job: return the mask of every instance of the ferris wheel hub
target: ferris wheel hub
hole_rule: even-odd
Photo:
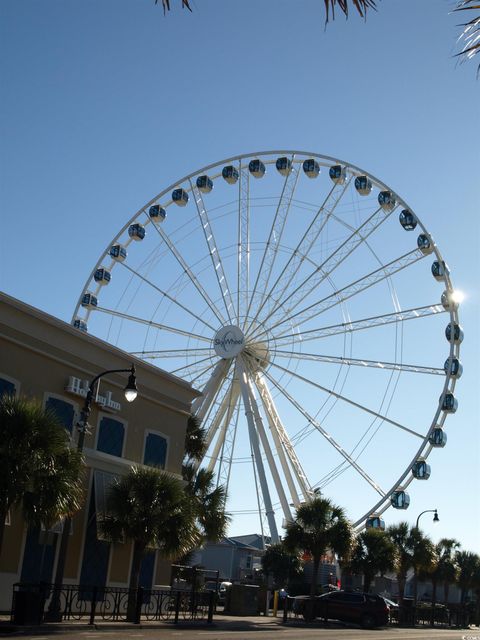
[[[218,356],[224,359],[232,359],[238,355],[244,348],[245,344],[245,337],[242,330],[237,325],[228,325],[221,328],[216,334],[213,341],[214,350]]]

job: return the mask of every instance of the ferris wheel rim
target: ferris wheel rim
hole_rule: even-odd
[[[132,216],[107,246],[97,262],[85,284],[74,312],[72,321],[77,318],[81,305],[82,296],[89,290],[89,286],[97,269],[101,267],[108,253],[111,246],[122,238],[129,226],[146,214],[149,207],[157,203],[168,193],[178,186],[190,183],[192,193],[194,188],[192,182],[195,177],[232,162],[241,163],[245,159],[272,157],[268,164],[275,163],[273,157],[281,155],[300,157],[298,161],[299,168],[303,159],[309,157],[318,160],[321,166],[328,166],[333,163],[343,166],[353,176],[367,175],[372,181],[376,187],[390,191],[398,197],[398,204],[413,213],[420,228],[432,242],[432,252],[440,263],[444,263],[443,258],[436,244],[418,216],[403,198],[399,197],[396,191],[364,169],[335,157],[322,155],[315,152],[292,150],[274,150],[272,151],[259,151],[232,156],[223,160],[205,166],[200,169],[188,174],[181,179],[174,182],[154,197]],[[446,414],[439,403],[430,427],[423,438],[422,443],[404,472],[387,492],[383,499],[378,502],[369,512],[375,511],[381,513],[389,507],[388,500],[396,489],[402,486],[407,486],[413,481],[413,476],[409,476],[413,464],[421,457],[426,459],[432,450],[429,440],[429,435],[437,424],[443,427],[446,418]],[[455,390],[457,379],[447,370],[443,387],[442,396]],[[451,324],[459,324],[458,307],[452,306],[448,310]],[[451,337],[449,358],[459,357],[459,345]],[[444,277],[446,291],[451,294],[454,290],[448,271]],[[360,527],[362,523],[368,516],[368,511],[354,523],[354,527]],[[84,317],[88,319],[92,310],[88,309]],[[173,203],[169,202],[162,205],[167,208]],[[129,246],[130,240],[122,246]],[[249,301],[253,302],[254,294]],[[147,218],[146,225],[150,222]],[[217,179],[219,175],[212,178]],[[112,264],[111,268],[117,265]]]

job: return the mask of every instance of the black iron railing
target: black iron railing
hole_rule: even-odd
[[[132,591],[126,588],[86,586],[82,585],[63,585],[59,588],[51,584],[38,584],[16,583],[13,588],[11,620],[14,624],[31,625],[40,624],[49,618],[49,605],[55,592],[60,605],[54,620],[61,621],[84,621],[90,625],[99,620],[112,622],[125,621],[140,623],[142,619],[152,621],[170,621],[177,624],[181,620],[197,620],[212,621],[215,604],[215,593],[207,591],[143,589]]]

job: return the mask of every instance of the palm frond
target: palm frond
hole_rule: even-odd
[[[347,18],[348,17],[349,11],[349,0],[324,0],[326,16],[326,22],[329,21],[330,12],[331,10],[332,19],[335,19],[335,8],[337,5]],[[370,9],[376,10],[376,0],[352,0],[352,4],[360,15],[361,17],[366,18],[367,10]]]
[[[162,0],[162,4],[163,8],[165,14],[167,10],[170,11],[170,0]],[[190,11],[192,11],[191,6],[190,8],[189,0],[182,0],[182,8],[186,8]],[[155,0],[155,4],[158,4],[158,0]]]
[[[463,28],[458,40],[463,43],[461,50],[455,55],[460,58],[460,62],[464,62],[471,59],[475,55],[480,53],[480,12],[476,16],[467,22],[457,25]],[[480,11],[480,3],[476,0],[458,0],[457,5],[453,11],[455,12],[466,11]],[[480,74],[480,64],[477,69],[477,75]]]

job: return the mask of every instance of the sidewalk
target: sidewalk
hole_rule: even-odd
[[[246,631],[281,625],[283,624],[283,617],[280,613],[277,617],[260,615],[261,616],[232,616],[220,614],[215,614],[211,625],[205,620],[196,621],[179,619],[178,624],[174,624],[173,620],[155,621],[142,620],[140,624],[136,624],[125,622],[111,622],[98,619],[93,626],[83,621],[64,621],[60,623],[46,623],[37,626],[15,625],[10,622],[10,616],[0,616],[0,637],[6,637],[15,634],[28,634],[35,635],[39,633],[45,635],[56,633],[66,633],[73,630],[96,630],[113,631],[142,629],[181,628],[212,629],[228,631]],[[288,624],[297,624],[293,621]],[[299,623],[304,624],[300,618]]]

